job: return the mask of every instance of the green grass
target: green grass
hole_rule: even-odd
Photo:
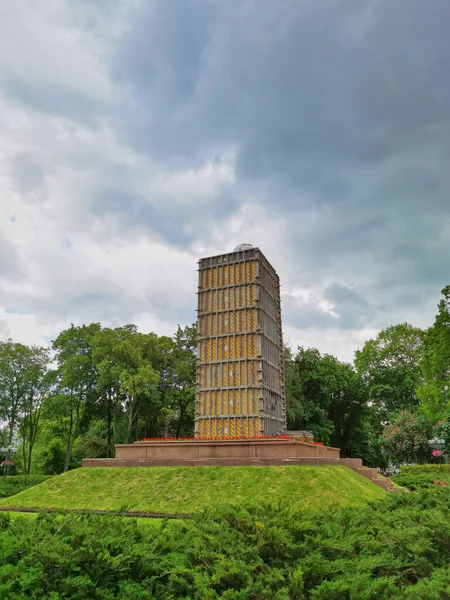
[[[50,479],[17,495],[0,500],[0,504],[4,506],[67,509],[88,509],[121,510],[178,513],[192,513],[200,509],[228,505],[285,501],[302,509],[321,508],[335,504],[355,506],[385,498],[386,492],[365,478],[342,466],[306,466],[250,467],[180,467],[80,468]]]

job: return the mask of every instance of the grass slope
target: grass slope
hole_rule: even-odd
[[[89,509],[149,511],[172,513],[192,513],[198,509],[227,504],[241,504],[286,501],[301,508],[325,507],[337,502],[342,505],[358,505],[383,498],[386,492],[365,478],[342,466],[321,466],[251,467],[180,467],[80,468],[50,479],[12,497],[0,499],[0,504],[4,506],[69,509]]]

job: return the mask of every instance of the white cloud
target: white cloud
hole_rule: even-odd
[[[0,82],[4,85],[21,82],[28,87],[50,88],[62,87],[95,98],[111,101],[113,90],[104,59],[107,49],[100,38],[94,36],[87,30],[80,27],[72,3],[59,0],[14,0],[14,2],[3,2],[0,6]]]
[[[369,328],[357,330],[345,330],[334,328],[330,328],[326,330],[313,328],[300,330],[285,324],[284,331],[285,340],[291,347],[295,351],[298,346],[317,348],[320,352],[331,354],[346,362],[353,362],[355,351],[361,348],[367,340],[373,338],[378,334],[379,329]]]

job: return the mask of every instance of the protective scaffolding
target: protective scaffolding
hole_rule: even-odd
[[[280,286],[278,275],[259,249],[245,245],[233,252],[201,259],[199,263],[198,304],[198,336],[197,383],[195,414],[195,432],[197,437],[217,439],[223,437],[254,437],[278,434],[286,429]]]

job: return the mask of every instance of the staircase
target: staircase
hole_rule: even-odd
[[[340,460],[341,464],[351,469],[356,473],[365,477],[371,481],[375,484],[384,489],[388,492],[392,493],[396,491],[394,487],[390,478],[380,477],[377,472],[376,468],[364,467],[362,463],[362,459],[356,458],[341,458]]]

